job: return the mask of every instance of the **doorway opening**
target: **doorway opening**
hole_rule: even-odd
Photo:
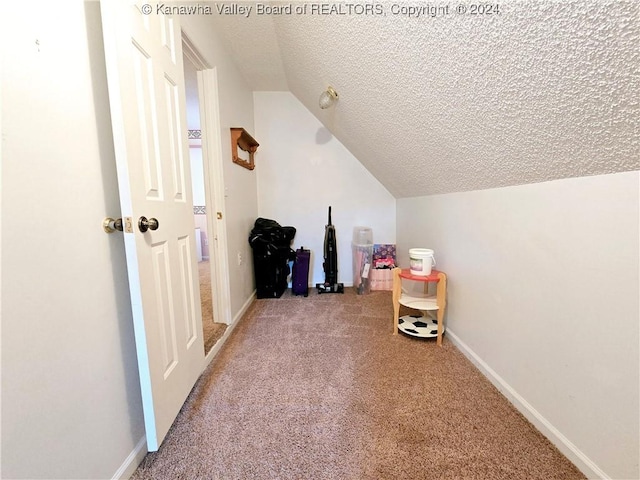
[[[198,84],[198,68],[191,59],[189,55],[185,54],[183,60],[185,81],[187,124],[192,183],[196,247],[196,252],[198,263],[204,346],[205,355],[208,354],[225,332],[227,325],[225,321],[216,321],[215,284],[212,280],[214,270],[212,262],[216,262],[215,249],[215,237],[210,229],[213,206],[207,203],[207,198],[213,198],[207,192],[209,182],[205,181],[208,170],[205,166],[205,156],[203,156],[201,111]]]

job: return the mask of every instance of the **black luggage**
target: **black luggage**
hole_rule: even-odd
[[[292,276],[292,295],[301,295],[308,296],[308,283],[310,259],[310,250],[306,250],[301,246],[295,253]]]
[[[256,294],[258,299],[267,298],[279,298],[287,287],[287,278],[290,272],[289,261],[294,259],[294,252],[290,246],[297,230],[293,227],[287,226],[283,227],[274,220],[258,218],[249,236],[249,242],[253,251],[253,258],[256,287]]]

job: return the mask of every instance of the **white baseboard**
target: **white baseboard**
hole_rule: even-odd
[[[232,321],[227,327],[223,335],[222,336],[205,356],[205,367],[208,366],[218,353],[237,325],[250,306],[256,298],[256,291],[254,291],[244,304],[240,310],[235,316]]]
[[[120,467],[113,476],[111,480],[129,479],[133,474],[147,453],[146,437],[143,436],[134,449],[128,456]]]
[[[541,414],[519,394],[499,375],[486,363],[465,343],[448,328],[446,334],[452,342],[491,382],[520,412],[583,473],[590,479],[601,479],[606,480],[611,479],[602,470],[570,441]]]
[[[235,326],[238,322],[243,316],[256,298],[256,290],[254,290],[250,296],[243,305],[238,313],[237,313],[232,322],[233,323],[235,329]]]

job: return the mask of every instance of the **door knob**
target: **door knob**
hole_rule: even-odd
[[[148,230],[156,231],[159,227],[159,223],[157,219],[153,218],[148,219],[142,215],[139,219],[138,224],[139,230],[144,233]]]
[[[123,231],[123,223],[122,218],[114,219],[110,217],[106,217],[103,221],[103,228],[106,233],[112,233],[116,231]]]

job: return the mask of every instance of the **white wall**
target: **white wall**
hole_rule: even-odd
[[[408,266],[409,247],[433,247],[439,267],[449,275],[447,324],[452,338],[497,381],[505,382],[500,388],[523,406],[525,401],[531,408],[524,413],[557,443],[563,435],[569,443],[558,446],[584,471],[617,479],[639,478],[639,411],[639,172],[631,172],[488,190],[398,200],[398,250],[403,266]]]
[[[202,149],[199,147],[189,147],[189,153],[191,169],[191,180],[193,195],[193,205],[198,206],[202,206],[206,204],[205,199],[205,190],[204,177],[203,162]]]
[[[258,174],[259,213],[261,217],[274,219],[282,225],[292,225],[298,230],[292,246],[310,248],[312,252],[311,285],[324,281],[323,263],[323,245],[328,206],[332,206],[332,222],[337,228],[339,281],[349,285],[353,283],[351,244],[354,226],[372,227],[375,243],[395,243],[396,213],[396,200],[329,131],[289,92],[254,92],[256,140],[260,143],[256,157],[256,170]]]
[[[144,437],[144,428],[122,234],[106,235],[101,226],[103,217],[120,215],[103,50],[99,2],[61,2],[39,2],[26,8],[17,2],[3,3],[2,138],[2,470],[3,478],[112,478]],[[64,26],[55,20],[64,17]]]
[[[256,289],[253,282],[253,267],[250,260],[251,252],[248,242],[249,233],[258,214],[257,186],[256,173],[231,162],[230,127],[244,127],[250,134],[254,133],[253,93],[238,71],[231,57],[223,48],[215,33],[215,29],[210,16],[181,16],[182,28],[211,67],[216,69],[218,79],[220,110],[220,123],[225,189],[224,220],[226,224],[229,266],[229,283],[232,318],[236,317]],[[238,253],[243,258],[242,264],[238,265]]]

